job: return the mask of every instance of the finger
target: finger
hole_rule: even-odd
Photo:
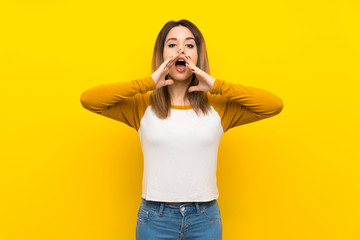
[[[181,50],[180,48],[175,55],[170,56],[169,58],[165,60],[162,64],[166,67],[170,66],[172,63],[178,56]]]
[[[166,80],[165,81],[165,85],[164,86],[170,85],[174,84],[174,80],[170,79]]]
[[[174,64],[175,65],[176,62],[182,53],[180,48],[173,58],[172,61],[169,62],[171,68]]]
[[[176,62],[179,56],[180,56],[182,52],[181,50],[183,49],[179,49],[176,53],[176,54],[171,56],[163,63],[164,65],[164,69],[166,73],[167,73]]]
[[[187,60],[186,62],[186,66],[188,66],[195,74],[198,73],[198,69],[196,65],[190,60],[190,56],[185,56]]]
[[[193,66],[193,63],[190,56],[189,55],[185,55],[186,60],[184,61],[188,64],[186,65],[192,64]]]
[[[190,56],[189,55],[185,55],[185,58],[190,62],[192,62],[192,60]]]
[[[176,60],[179,55],[180,55],[181,49],[179,49],[176,54],[171,56],[162,63],[163,68],[167,74],[168,70],[169,71],[173,64]]]
[[[176,52],[177,53],[169,58],[170,59],[168,63],[168,65],[171,65],[176,62],[178,57],[181,55],[181,50],[183,49],[180,49]]]
[[[192,61],[190,56],[188,55],[189,56],[185,56],[186,60],[185,62],[188,67],[193,70],[196,66]]]
[[[193,86],[189,88],[188,91],[188,92],[199,91],[199,89],[200,88],[196,87]]]

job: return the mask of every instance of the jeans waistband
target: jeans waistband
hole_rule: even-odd
[[[202,202],[191,202],[181,203],[177,204],[158,201],[148,200],[141,198],[142,200],[142,204],[146,206],[155,210],[159,211],[161,217],[164,208],[167,209],[171,211],[178,211],[184,207],[192,207],[196,208],[198,215],[204,209],[211,206],[216,203],[216,199],[210,201]]]

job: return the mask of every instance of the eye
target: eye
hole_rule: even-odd
[[[195,46],[192,44],[186,44],[191,48],[193,48]],[[175,44],[169,44],[168,47],[172,48],[173,45],[177,45]]]

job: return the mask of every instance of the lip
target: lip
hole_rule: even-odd
[[[179,56],[177,60],[182,59],[185,61],[186,61],[185,57],[180,56],[180,58]]]
[[[177,66],[174,66],[177,71],[180,72],[185,72],[186,70],[186,65],[184,69],[185,70],[180,71]]]

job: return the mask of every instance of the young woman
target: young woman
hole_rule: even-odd
[[[272,93],[262,89],[228,82],[211,76],[204,38],[198,28],[188,20],[168,21],[158,35],[153,53],[152,75],[130,81],[99,85],[82,92],[81,101],[83,107],[95,113],[123,122],[136,130],[140,137],[144,159],[144,166],[141,203],[139,208],[136,229],[136,239],[180,239],[217,240],[222,239],[222,224],[219,206],[217,200],[219,194],[216,183],[217,155],[218,148],[222,135],[231,128],[274,116],[282,111],[283,101]]]

